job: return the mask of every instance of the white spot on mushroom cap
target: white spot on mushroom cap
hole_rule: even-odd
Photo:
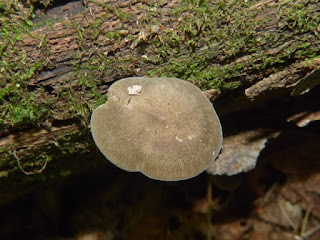
[[[190,139],[190,141],[194,139],[194,135],[190,135],[186,138],[188,138],[189,141]]]
[[[217,115],[210,102],[199,88],[185,81],[174,78],[141,78],[135,77],[120,80],[114,83],[108,90],[108,96],[117,95],[118,101],[108,101],[94,110],[91,119],[91,127],[93,138],[101,152],[115,165],[127,171],[139,171],[151,178],[168,181],[176,181],[191,178],[206,170],[214,160],[213,152],[219,153],[222,143],[222,129]],[[140,95],[141,97],[135,98],[131,95]],[[130,101],[130,109],[126,106]]]
[[[182,139],[177,136],[174,138],[179,142],[183,142],[183,139]]]
[[[130,95],[140,95],[142,87],[143,86],[137,85],[133,85],[127,88],[129,96]]]

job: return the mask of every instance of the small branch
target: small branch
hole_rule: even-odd
[[[24,170],[20,163],[20,159],[17,155],[15,150],[14,149],[11,153],[16,159],[17,160],[17,164],[19,168],[24,174],[28,175],[32,175],[40,173],[46,168],[48,160],[48,157],[45,157],[45,161],[43,165],[40,169],[33,171],[28,171]]]

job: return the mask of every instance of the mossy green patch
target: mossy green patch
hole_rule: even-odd
[[[285,0],[279,7],[279,13],[278,20],[283,20],[285,23],[285,27],[291,30],[296,31],[300,33],[311,33],[315,31],[319,31],[320,15],[319,12],[319,4],[317,7],[316,2],[318,1],[307,1],[303,0],[297,1]],[[315,4],[309,4],[313,2]]]
[[[227,91],[237,87],[251,79],[246,75],[248,71],[255,72],[268,70],[269,74],[279,71],[295,61],[299,61],[317,56],[319,52],[319,38],[316,37],[319,26],[319,7],[315,3],[299,1],[287,1],[278,5],[278,9],[274,10],[278,17],[274,20],[274,15],[264,11],[260,1],[224,1],[184,0],[181,5],[173,10],[172,14],[179,23],[175,29],[169,29],[162,32],[151,41],[149,46],[145,47],[146,51],[155,53],[157,57],[151,60],[158,65],[149,68],[148,75],[153,76],[172,76],[179,77],[197,84],[203,89],[216,88]],[[309,35],[297,37],[293,40],[295,33]],[[275,30],[270,31],[266,30],[266,26]],[[284,28],[288,29],[287,33]]]
[[[247,65],[243,63],[235,64],[231,64],[231,60],[249,50],[253,44],[251,40],[257,26],[256,22],[247,20],[253,18],[257,13],[248,11],[250,14],[246,12],[250,4],[238,3],[235,1],[219,1],[215,2],[207,1],[184,1],[181,6],[173,10],[173,15],[179,23],[176,29],[163,32],[159,37],[159,41],[154,40],[155,46],[152,50],[157,53],[159,63],[164,66],[156,70],[150,69],[148,73],[152,76],[157,75],[164,76],[162,75],[179,77],[192,82],[198,85],[203,89],[214,88],[219,88],[227,90],[236,88],[240,83],[238,78]]]
[[[30,125],[36,124],[38,120],[44,118],[48,112],[47,104],[38,99],[41,99],[28,89],[28,83],[31,78],[35,76],[36,72],[42,67],[42,60],[32,61],[29,60],[25,51],[19,45],[22,40],[23,34],[28,34],[31,36],[30,30],[33,25],[31,20],[33,16],[33,7],[31,7],[27,10],[22,11],[23,6],[16,1],[10,0],[0,4],[0,20],[1,24],[0,31],[0,113],[0,128],[21,128]]]
[[[169,12],[164,13],[174,23],[172,28],[163,25],[161,8],[166,5],[160,1],[152,1],[147,4],[141,4],[141,9],[145,12],[139,22],[139,30],[148,32],[146,38],[141,40],[129,32],[135,22],[134,17],[121,8],[116,8],[107,4],[97,3],[105,9],[104,14],[97,18],[93,18],[84,26],[77,22],[67,23],[61,22],[76,30],[79,49],[74,52],[74,75],[63,85],[57,94],[58,104],[33,91],[30,81],[42,68],[45,57],[49,54],[46,34],[38,38],[39,46],[44,52],[43,58],[31,62],[24,50],[20,46],[23,34],[33,35],[31,31],[36,26],[32,23],[33,13],[33,5],[25,9],[14,0],[10,0],[0,4],[1,17],[0,42],[0,89],[0,127],[5,128],[21,128],[32,125],[36,125],[43,120],[52,117],[52,108],[61,108],[60,103],[66,100],[68,104],[60,111],[69,112],[64,118],[78,118],[85,119],[96,106],[104,102],[106,96],[100,96],[99,87],[104,76],[114,66],[125,71],[131,58],[125,57],[110,58],[107,53],[101,51],[105,45],[114,42],[120,43],[125,38],[129,45],[136,41],[147,69],[146,76],[167,76],[178,77],[193,82],[203,89],[216,88],[226,91],[236,88],[250,79],[247,72],[257,72],[269,68],[268,74],[278,71],[295,61],[305,60],[319,55],[319,7],[311,1],[285,1],[278,4],[276,12],[278,17],[275,22],[274,14],[260,17],[265,8],[254,6],[260,1],[244,1],[226,0],[222,1],[194,0],[183,1]],[[121,23],[121,29],[107,31],[102,29],[102,24],[109,20],[112,14],[112,20],[118,19]],[[265,31],[265,26],[272,22],[273,31]],[[294,34],[304,35],[295,39]],[[153,32],[154,26],[158,26],[158,30]],[[88,119],[82,122],[87,126]]]

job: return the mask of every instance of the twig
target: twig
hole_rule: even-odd
[[[45,169],[47,165],[48,159],[46,156],[45,161],[43,165],[40,169],[33,171],[28,171],[24,170],[20,163],[20,158],[17,156],[16,151],[17,150],[14,150],[11,152],[14,157],[16,158],[17,162],[17,164],[19,168],[23,173],[27,175],[31,175],[35,174],[40,173]]]

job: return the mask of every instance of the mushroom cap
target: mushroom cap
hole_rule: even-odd
[[[191,178],[206,170],[218,155],[222,144],[222,131],[219,119],[211,103],[199,88],[188,82],[175,78],[158,78],[132,77],[119,80],[108,89],[108,101],[94,110],[91,119],[91,129],[94,141],[105,157],[117,166],[127,171],[140,172],[153,179],[168,181],[176,181]]]

